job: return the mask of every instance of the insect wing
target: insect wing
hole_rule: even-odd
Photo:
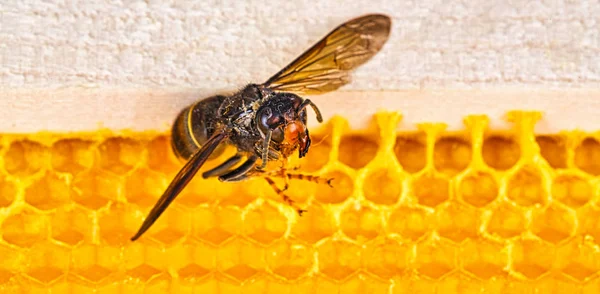
[[[391,19],[385,15],[377,14],[371,14],[351,20],[339,26],[291,63],[262,85],[276,91],[294,92],[300,94],[319,94],[336,90],[340,87],[350,82],[350,71],[365,63],[377,53],[378,53],[388,39],[391,27]]]
[[[149,229],[181,191],[190,181],[220,143],[227,137],[226,133],[221,131],[214,134],[190,159],[178,173],[151,211],[136,234],[131,238],[132,242],[136,240]]]

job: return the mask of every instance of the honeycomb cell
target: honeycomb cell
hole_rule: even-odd
[[[550,270],[555,259],[555,247],[543,241],[524,239],[519,239],[514,243],[511,257],[513,262],[512,267],[514,271],[519,273],[528,279],[537,279],[539,278]]]
[[[509,180],[507,188],[507,197],[519,205],[526,207],[532,206],[538,204],[544,204],[547,198],[547,192],[544,188],[544,183],[540,172],[536,167],[525,166],[512,176]]]
[[[34,181],[30,186],[25,189],[25,201],[32,206],[41,210],[52,210],[68,203],[70,199],[70,188],[65,179],[54,172],[47,172],[43,177]]]
[[[413,187],[414,195],[417,197],[419,204],[424,205],[430,207],[435,207],[448,200],[449,198],[449,185],[448,180],[441,177],[429,174],[421,176],[413,181]]]
[[[141,161],[143,152],[143,146],[137,141],[130,138],[116,137],[107,139],[98,146],[98,150],[100,157],[99,166],[104,169],[118,175],[122,175],[132,170]]]
[[[462,244],[459,258],[463,264],[463,269],[470,274],[482,280],[488,280],[497,277],[506,277],[508,273],[505,270],[508,263],[508,256],[506,248],[503,245],[483,239],[469,239]]]
[[[480,208],[485,206],[494,201],[498,195],[498,184],[492,175],[486,172],[476,171],[463,178],[459,185],[459,194],[463,201],[475,207]]]
[[[578,208],[588,203],[590,199],[594,196],[594,193],[592,185],[584,179],[575,175],[562,175],[555,178],[552,187],[552,192],[553,198],[558,200],[572,208]]]
[[[346,280],[356,273],[360,269],[361,263],[361,249],[356,245],[346,241],[328,240],[319,245],[317,249],[319,269],[320,273],[333,280],[339,282]]]
[[[250,209],[245,216],[243,224],[244,234],[253,240],[261,244],[267,245],[282,237],[287,229],[287,218],[275,207],[267,203],[264,203],[259,206]]]
[[[574,162],[577,167],[583,171],[587,173],[595,176],[600,174],[600,143],[596,139],[592,138],[585,138],[575,150]]]
[[[434,165],[437,170],[441,172],[452,176],[459,173],[468,167],[471,161],[471,144],[463,139],[458,137],[447,137],[439,140],[435,143],[434,150]]]
[[[357,207],[353,205],[349,205],[341,214],[340,219],[340,226],[345,235],[359,242],[370,240],[378,236],[382,228],[381,217],[380,213],[372,208],[363,206]]]
[[[190,208],[194,208],[207,203],[214,203],[229,196],[231,197],[221,205],[236,205],[240,207],[244,207],[256,198],[249,197],[248,193],[243,193],[234,190],[235,186],[235,183],[222,183],[212,180],[203,179],[200,175],[196,175],[189,183],[177,198],[177,202],[182,205]],[[169,176],[168,180],[173,180]]]
[[[176,207],[169,207],[153,225],[146,234],[153,240],[165,246],[171,246],[180,241],[183,237],[187,235],[190,229],[190,216],[188,212],[175,206]],[[140,219],[139,224],[143,223]]]
[[[10,206],[13,202],[18,193],[18,189],[17,185],[13,182],[9,180],[4,176],[0,175],[0,208],[2,208]]]
[[[89,168],[93,165],[94,157],[94,151],[92,147],[93,142],[90,141],[72,138],[73,139],[63,139],[54,143],[51,150],[52,158],[51,162],[52,166],[55,171],[76,174],[81,172]]]
[[[557,249],[558,268],[559,267],[563,273],[581,283],[589,280],[600,271],[600,254],[593,245],[580,239],[574,239]]]
[[[215,246],[219,246],[223,244],[241,231],[243,224],[240,210],[222,207],[214,207],[206,208],[202,207],[197,209],[192,212],[192,232],[194,237]]]
[[[226,244],[218,249],[217,254],[217,267],[221,273],[234,280],[238,285],[255,277],[263,271],[266,266],[265,262],[264,249],[261,248],[255,245],[250,244],[239,239],[234,239],[233,241]]]
[[[320,205],[315,203],[307,207],[308,213],[303,214],[303,216],[294,221],[291,230],[292,235],[301,240],[311,244],[315,244],[323,239],[332,235],[337,229],[332,213],[329,209],[325,209]]]
[[[48,224],[46,216],[35,213],[29,210],[25,210],[7,217],[2,224],[1,231],[4,240],[9,243],[21,247],[30,247],[41,242],[48,237]]]
[[[85,240],[91,240],[91,234],[94,228],[93,219],[88,215],[89,214],[81,209],[74,208],[76,209],[60,210],[53,214],[51,218],[51,237],[55,240],[65,245],[74,246],[79,244]]]
[[[365,167],[376,155],[378,148],[378,142],[369,136],[355,135],[346,135],[341,138],[339,146],[339,161],[354,169],[359,169]]]
[[[268,266],[274,274],[288,281],[294,281],[306,276],[313,266],[313,261],[314,253],[310,246],[294,243],[287,240],[278,240],[266,249],[266,261]]]
[[[126,275],[129,277],[134,279],[143,284],[147,284],[150,282],[159,278],[165,274],[164,272],[150,265],[144,263],[137,266],[126,271]]]
[[[494,236],[505,239],[517,236],[524,232],[526,224],[525,213],[519,208],[507,203],[502,203],[501,205],[494,209],[487,225],[486,229],[488,233]]]
[[[90,169],[79,174],[73,179],[72,186],[73,193],[72,194],[73,200],[82,206],[93,210],[97,210],[106,206],[109,202],[117,200],[122,186],[119,178],[110,173],[100,169]]]
[[[596,244],[600,245],[600,211],[597,207],[591,206],[585,206],[577,212],[579,232],[582,236],[588,236],[593,238],[593,240]]]
[[[107,211],[99,215],[98,222],[100,238],[104,243],[110,246],[122,246],[130,242],[130,239],[141,224],[140,218],[135,216],[134,212],[126,209],[124,205],[111,205]]]
[[[143,207],[153,206],[167,187],[164,177],[157,173],[145,168],[141,168],[133,172],[125,181],[125,189],[124,193],[128,203],[136,204]],[[175,200],[173,204],[178,203]]]
[[[403,238],[412,241],[417,241],[430,231],[432,220],[432,214],[426,211],[425,209],[417,207],[398,207],[391,215],[387,223],[388,225],[388,231],[393,234],[398,234]]]
[[[216,267],[217,260],[216,248],[211,245],[200,243],[186,243],[173,248],[178,252],[166,254],[168,255],[171,262],[165,263],[165,266],[172,267],[177,271],[179,277],[182,282],[191,284],[192,287],[206,281],[206,279],[212,276],[213,271]]]
[[[540,152],[542,156],[548,163],[552,168],[559,169],[567,167],[567,149],[566,144],[563,137],[555,136],[542,135],[536,137],[536,142],[540,148]]]
[[[499,170],[505,170],[509,169],[515,165],[521,156],[521,152],[519,144],[517,143],[511,138],[499,136],[490,136],[484,140],[482,151],[482,155],[485,163],[492,168]]]
[[[404,274],[409,270],[410,262],[412,255],[412,247],[406,244],[402,244],[392,239],[385,238],[385,239],[378,240],[364,248],[362,255],[363,257],[363,264],[362,268],[374,275],[382,279],[387,280]]]
[[[306,155],[300,162],[299,166],[301,171],[311,172],[315,172],[319,170],[325,166],[329,162],[330,156],[332,150],[331,133],[311,135],[311,144],[309,152]]]
[[[119,269],[120,264],[120,260],[113,257],[121,254],[121,249],[114,247],[108,247],[93,245],[84,245],[74,248],[72,251],[70,272],[79,280],[84,284],[91,285],[102,285],[107,283]]]
[[[176,174],[181,167],[183,167],[181,163],[176,161],[172,155],[173,153],[169,137],[165,135],[160,135],[155,138],[148,143],[147,147],[147,158],[148,166],[151,170],[159,172],[166,175]]]
[[[416,245],[416,265],[418,273],[433,279],[438,280],[449,273],[453,271],[456,267],[457,248],[452,245],[442,241],[430,240],[426,240]]]
[[[354,182],[352,178],[348,175],[340,171],[333,171],[321,176],[324,178],[333,179],[331,183],[333,187],[325,186],[317,190],[316,196],[316,200],[322,203],[329,204],[337,204],[342,202],[352,195],[354,188]]]
[[[207,269],[200,266],[194,263],[191,263],[180,269],[178,272],[179,277],[185,281],[190,282],[196,282],[202,279],[207,277],[211,272]]]
[[[534,212],[531,228],[532,232],[541,238],[551,243],[556,244],[563,241],[572,235],[575,228],[576,218],[575,214],[564,208],[558,205],[553,204],[543,210]]]
[[[47,148],[36,142],[26,140],[18,141],[12,143],[4,156],[4,165],[7,172],[15,176],[24,177],[32,175],[41,170],[45,163],[47,156]]]
[[[394,149],[395,155],[400,164],[404,170],[410,173],[415,173],[423,169],[427,162],[425,136],[424,132],[410,136],[399,136],[397,137]]]
[[[68,268],[69,262],[69,251],[53,244],[48,242],[42,242],[34,245],[27,253],[25,263],[28,265],[24,275],[35,283],[47,286],[51,285],[64,276]]]
[[[376,204],[387,205],[392,205],[396,203],[400,197],[402,190],[403,179],[400,173],[392,169],[378,169],[368,173],[364,181],[363,188],[364,194],[366,199]]]
[[[479,218],[479,212],[474,208],[466,206],[454,201],[444,204],[437,209],[437,231],[440,236],[455,242],[461,242],[468,238],[474,238],[478,236]]]

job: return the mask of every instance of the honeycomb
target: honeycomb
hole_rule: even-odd
[[[598,293],[600,289],[600,209],[597,196],[600,170],[600,135],[569,130],[555,134],[535,134],[534,129],[542,114],[535,112],[510,112],[507,116],[513,128],[490,130],[487,116],[466,116],[464,130],[450,132],[443,123],[423,123],[414,131],[397,132],[401,114],[380,112],[368,129],[354,131],[342,117],[335,117],[313,132],[313,145],[306,159],[291,161],[301,172],[333,178],[333,187],[291,179],[287,194],[309,211],[300,217],[260,177],[241,183],[221,183],[215,179],[205,180],[197,176],[148,232],[136,242],[128,241],[182,164],[171,153],[168,133],[101,132],[82,134],[54,134],[2,135],[0,143],[0,293],[165,293],[491,293]],[[207,162],[205,170],[218,164],[234,150]]]

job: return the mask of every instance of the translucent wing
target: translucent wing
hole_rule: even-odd
[[[300,94],[319,94],[335,90],[350,82],[350,71],[363,64],[375,55],[383,46],[387,40],[390,32],[391,19],[384,15],[372,14],[350,20],[336,28],[325,37],[262,85],[277,91],[294,92]]]

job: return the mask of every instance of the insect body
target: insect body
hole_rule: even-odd
[[[176,155],[186,162],[153,208],[137,233],[131,240],[137,240],[156,220],[194,176],[209,157],[219,155],[223,149],[223,143],[235,146],[239,152],[218,166],[201,174],[204,178],[216,177],[225,182],[241,181],[256,174],[265,174],[264,169],[269,161],[288,158],[297,150],[300,158],[306,155],[311,145],[311,141],[307,124],[307,112],[309,108],[314,111],[318,122],[322,122],[322,117],[318,108],[311,100],[300,97],[301,94],[318,94],[333,91],[350,82],[350,71],[363,64],[380,51],[387,40],[390,32],[391,20],[386,15],[372,14],[353,19],[342,24],[263,84],[250,84],[232,95],[217,95],[202,100],[184,109],[178,116],[172,128],[172,148]],[[273,174],[273,176],[321,181],[318,177],[285,173]],[[282,190],[277,188],[269,177],[264,177],[278,193],[282,195]],[[283,195],[285,201],[292,205],[290,198]]]

